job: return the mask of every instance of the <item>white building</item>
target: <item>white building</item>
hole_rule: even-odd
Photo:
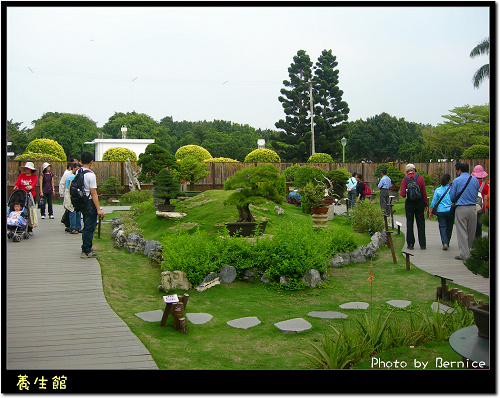
[[[105,151],[111,148],[117,147],[126,148],[134,152],[138,158],[140,154],[144,153],[147,146],[155,142],[155,139],[95,139],[91,142],[85,142],[85,144],[91,144],[95,145],[95,153],[94,157],[95,161],[102,161],[102,158]]]

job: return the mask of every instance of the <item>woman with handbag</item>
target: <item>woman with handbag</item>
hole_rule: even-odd
[[[45,161],[42,166],[42,172],[40,180],[40,196],[39,207],[41,211],[41,218],[45,220],[45,205],[47,204],[49,216],[50,219],[54,219],[53,212],[53,208],[52,204],[54,191],[54,175],[51,171],[51,165]]]
[[[454,222],[454,209],[451,201],[449,192],[451,187],[450,183],[451,177],[449,174],[444,174],[441,179],[441,186],[436,189],[430,206],[429,215],[429,219],[432,219],[432,215],[437,215],[438,222],[441,240],[443,246],[443,250],[447,250],[449,246],[452,234]]]

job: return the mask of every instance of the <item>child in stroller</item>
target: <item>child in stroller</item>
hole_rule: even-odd
[[[28,199],[28,195],[22,190],[17,190],[9,197],[7,212],[8,216],[7,221],[7,234],[9,239],[12,238],[14,242],[19,242],[22,236],[26,239],[30,238],[27,225],[27,221],[29,214],[29,210],[27,205]]]

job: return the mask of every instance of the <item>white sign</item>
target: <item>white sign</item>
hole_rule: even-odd
[[[396,225],[400,227],[402,227],[402,223],[401,223],[397,221],[396,220]]]

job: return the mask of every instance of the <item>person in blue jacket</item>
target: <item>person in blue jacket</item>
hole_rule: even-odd
[[[441,241],[443,246],[443,250],[448,250],[452,234],[454,222],[454,208],[452,208],[452,204],[450,196],[450,184],[451,176],[448,174],[444,174],[441,179],[441,186],[436,189],[430,206],[429,215],[429,219],[432,219],[433,213],[433,209],[437,206],[437,216]]]

